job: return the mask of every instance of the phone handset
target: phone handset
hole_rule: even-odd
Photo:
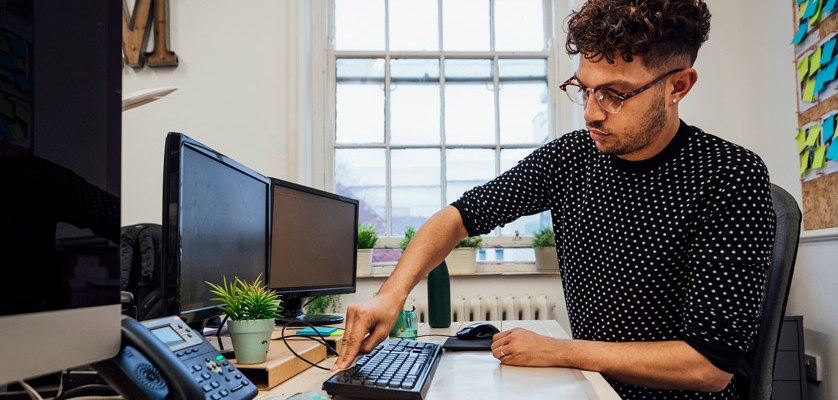
[[[122,331],[122,348],[116,357],[93,365],[117,391],[127,398],[142,400],[188,400],[205,398],[204,392],[190,372],[171,350],[144,325],[129,317],[123,316],[121,321]]]

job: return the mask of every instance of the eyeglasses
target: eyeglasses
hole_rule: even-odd
[[[625,101],[635,96],[652,87],[666,78],[673,74],[685,70],[683,69],[675,69],[657,78],[651,82],[635,90],[628,93],[623,93],[607,87],[590,88],[581,84],[575,75],[558,87],[567,94],[571,101],[583,107],[587,104],[589,97],[589,93],[593,93],[600,106],[606,111],[610,113],[618,113],[621,109]]]

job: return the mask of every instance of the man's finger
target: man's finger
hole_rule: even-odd
[[[341,351],[337,360],[331,369],[332,372],[341,369],[348,368],[354,359],[358,352],[362,341],[366,334],[367,328],[366,324],[359,320],[357,312],[353,304],[347,308],[346,324]]]

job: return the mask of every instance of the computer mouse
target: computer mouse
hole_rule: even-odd
[[[499,332],[499,329],[493,325],[488,323],[475,323],[457,332],[456,337],[461,340],[491,339],[493,335]]]

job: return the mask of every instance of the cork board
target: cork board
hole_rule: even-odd
[[[838,199],[838,173],[818,174],[814,179],[802,180],[802,192],[803,230],[812,230],[838,227],[838,209],[833,199]],[[798,130],[809,124],[818,122],[822,116],[838,111],[838,95],[833,95],[825,99],[820,99],[816,105],[802,112],[798,109]],[[817,30],[820,38],[825,38],[838,31],[838,12],[834,12],[818,23]],[[794,63],[795,73],[793,77],[797,78],[797,66],[803,57],[809,50],[800,53],[796,51],[796,58]],[[798,6],[797,1],[792,1],[795,32],[798,27],[797,10]],[[798,84],[798,99],[802,96],[802,86]],[[812,43],[808,46],[811,50],[816,48],[816,44]],[[809,33],[807,37],[815,35],[814,31]],[[838,57],[836,53],[833,58]]]

